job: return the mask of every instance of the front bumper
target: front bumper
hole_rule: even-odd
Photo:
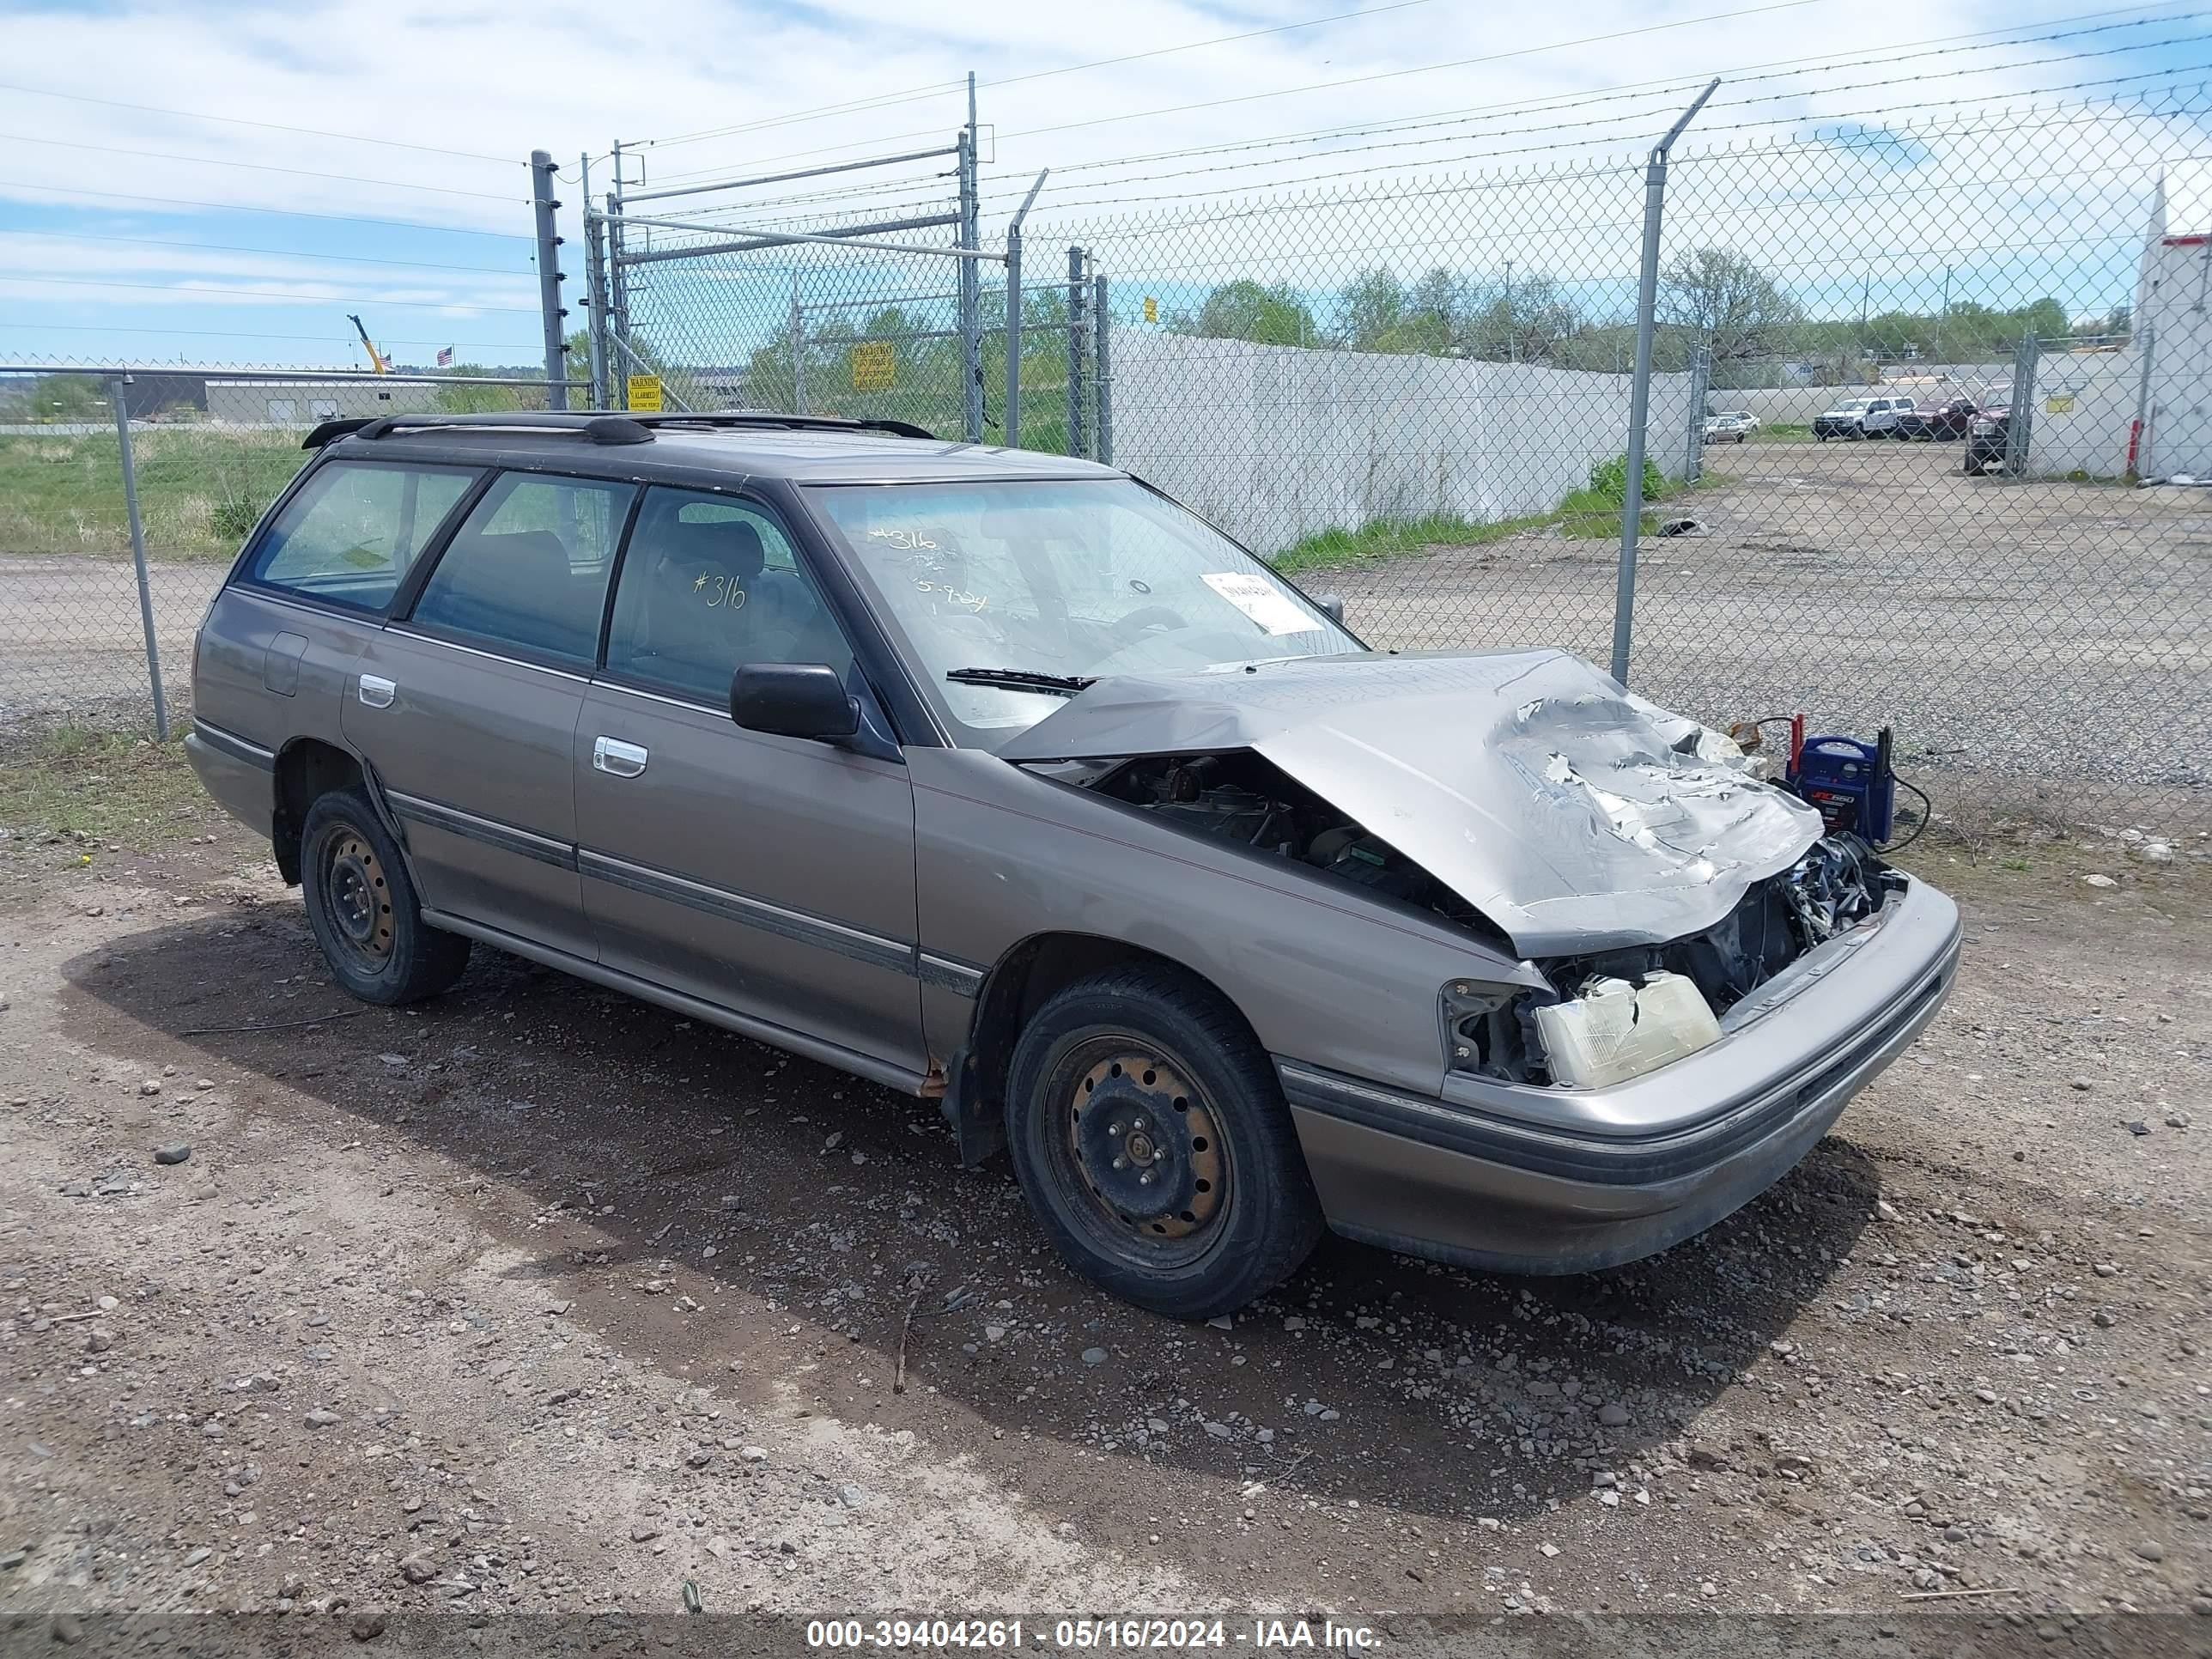
[[[1485,1269],[1553,1274],[1588,1272],[1645,1257],[1702,1231],[1776,1182],[1822,1138],[1851,1097],[1915,1039],[1947,999],[1958,966],[1958,911],[1949,898],[1916,881],[1873,921],[1804,956],[1723,1019],[1721,1042],[1656,1072],[1603,1091],[1553,1091],[1455,1076],[1437,1098],[1408,1095],[1283,1057],[1277,1067],[1325,1214],[1339,1233],[1409,1254]]]

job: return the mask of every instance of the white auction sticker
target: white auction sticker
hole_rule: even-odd
[[[1242,611],[1273,636],[1317,629],[1322,623],[1302,610],[1292,599],[1257,574],[1248,573],[1206,573],[1201,579],[1224,599]]]

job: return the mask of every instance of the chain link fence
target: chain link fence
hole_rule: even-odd
[[[70,725],[176,727],[189,714],[191,645],[200,618],[246,536],[308,458],[301,441],[318,422],[336,417],[546,406],[547,381],[537,377],[370,375],[313,368],[95,365],[57,359],[0,365],[0,744],[25,740]]]
[[[1634,689],[1720,726],[1802,711],[1814,732],[1895,732],[1899,766],[1968,830],[2027,820],[2191,835],[2212,781],[2205,549],[2212,544],[2212,94],[2136,76],[2075,86],[2072,101],[2033,109],[1978,107],[1735,144],[1727,92],[1705,110],[1660,181],[1646,157],[1448,179],[1350,166],[1252,197],[1225,197],[1206,161],[1121,164],[1111,180],[981,176],[972,125],[942,148],[882,161],[945,167],[879,203],[846,162],[752,206],[681,200],[726,185],[611,195],[586,219],[593,400],[835,414],[1112,461],[1177,495],[1314,590],[1340,593],[1351,623],[1377,647],[1407,650],[1551,643],[1623,668]],[[147,635],[179,687],[193,624],[245,528],[302,460],[299,436],[318,417],[542,403],[545,380],[139,369],[125,387],[145,550],[144,602],[133,564],[109,367],[52,362],[0,368],[0,726],[151,715]],[[1650,353],[1638,427],[1638,343]]]
[[[1603,664],[1622,642],[1633,688],[1720,726],[1802,712],[1814,732],[1895,733],[1899,764],[1963,829],[2081,823],[2191,836],[2212,781],[2207,549],[2212,541],[2212,145],[2203,86],[2130,90],[2127,76],[2092,99],[2031,110],[1984,108],[1731,145],[1721,98],[1681,148],[1664,183],[1650,303],[1638,303],[1650,170],[1645,158],[1449,179],[1384,176],[1224,200],[1200,163],[1132,173],[1144,205],[1116,213],[1056,175],[1024,234],[1032,278],[1023,292],[1021,445],[1109,459],[1182,498],[1313,589],[1340,593],[1352,623],[1376,646],[1405,650],[1553,643]],[[665,246],[627,315],[634,339],[708,405],[897,418],[963,436],[957,310],[923,256],[792,243],[692,255]],[[1650,347],[1639,538],[1621,537],[1639,323]],[[1004,288],[986,285],[980,385],[1002,386]],[[784,207],[786,228],[860,238],[870,213]],[[1003,392],[984,407],[983,439],[1003,434]]]

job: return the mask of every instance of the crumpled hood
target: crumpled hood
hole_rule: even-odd
[[[1602,672],[1568,653],[1549,650],[1486,653],[1361,654],[1102,680],[998,750],[1008,762],[1093,759],[1251,750],[1413,860],[1504,929],[1524,957],[1546,957],[1673,939],[1716,924],[1735,906],[1750,884],[1789,868],[1823,831],[1813,809],[1727,763],[1728,742],[1629,693]]]

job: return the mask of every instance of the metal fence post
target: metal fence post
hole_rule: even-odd
[[[119,459],[157,740],[167,743],[169,729],[155,630],[143,527],[136,486],[135,468],[125,387],[131,382],[128,375],[110,379],[108,387],[118,439]]]
[[[1690,393],[1683,477],[1686,483],[1693,483],[1701,477],[1704,436],[1710,379],[1711,348],[1710,336],[1692,349],[1690,360]]]
[[[1626,464],[1626,471],[1610,668],[1615,679],[1626,684],[1632,635],[1637,553],[1643,495],[1643,472],[1656,304],[1656,289],[1668,156],[1672,144],[1718,87],[1717,77],[1710,83],[1650,152],[1646,170],[1646,198],[1638,294],[1635,368],[1632,386]]]
[[[587,319],[592,407],[603,410],[610,406],[608,375],[608,338],[609,301],[603,242],[605,229],[603,217],[587,210],[585,219],[586,243]]]
[[[1095,410],[1095,458],[1103,464],[1111,465],[1113,459],[1112,393],[1109,348],[1110,321],[1108,279],[1103,273],[1094,275],[1092,309],[1096,339],[1092,362]]]
[[[792,280],[792,293],[788,317],[788,343],[793,374],[793,413],[807,414],[804,349],[804,323],[799,295],[799,278],[794,271]]]
[[[1009,222],[1006,234],[1006,393],[1002,420],[1002,442],[1008,448],[1019,447],[1023,313],[1021,270],[1024,222],[1048,174],[1041,171],[1022,204]]]
[[[534,225],[549,408],[564,411],[568,407],[565,316],[568,313],[562,301],[559,251],[562,240],[556,233],[556,210],[561,205],[553,195],[556,166],[549,152],[532,150],[531,162]]]
[[[2007,429],[2005,469],[2008,478],[2016,480],[2027,477],[2032,454],[2033,414],[2039,361],[2039,341],[2032,331],[2024,335],[2015,352],[2013,390]]]
[[[1068,279],[1066,454],[1079,458],[1088,453],[1085,416],[1087,402],[1085,367],[1089,331],[1086,315],[1087,286],[1085,273],[1085,254],[1080,247],[1070,247],[1067,253]]]
[[[2152,447],[2152,422],[2151,383],[2154,343],[2154,330],[2147,324],[2141,330],[2139,346],[2141,362],[2135,420],[2131,434],[2126,471],[2130,483],[2149,475]]]
[[[971,444],[982,441],[983,396],[979,309],[981,274],[975,258],[960,260],[957,328],[960,349],[963,437]],[[960,246],[970,249],[979,246],[979,204],[975,80],[972,71],[968,76],[969,119],[959,138],[958,172]]]

